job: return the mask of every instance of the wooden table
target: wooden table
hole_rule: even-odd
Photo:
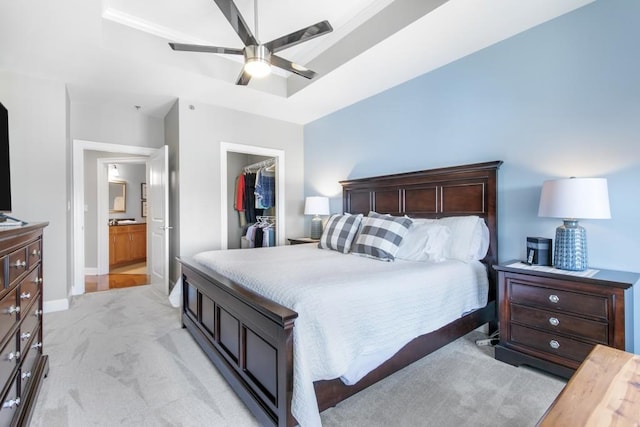
[[[584,361],[539,422],[538,426],[542,427],[557,426],[638,426],[640,422],[640,356],[602,345],[596,345],[592,351]]]

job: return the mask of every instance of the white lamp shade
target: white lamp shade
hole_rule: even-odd
[[[306,197],[305,204],[304,215],[329,215],[330,212],[329,207],[329,201],[328,197],[314,196]]]
[[[538,216],[568,219],[606,219],[611,218],[607,182],[606,178],[569,178],[565,179],[551,180],[543,182],[540,200]]]

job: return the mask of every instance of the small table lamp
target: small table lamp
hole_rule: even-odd
[[[314,215],[311,224],[311,232],[310,237],[313,239],[320,239],[322,235],[323,229],[322,220],[319,215],[329,215],[329,197],[313,196],[311,197],[306,197],[304,213],[306,215]]]
[[[608,193],[607,180],[603,178],[570,178],[545,181],[542,187],[538,216],[545,217],[563,218],[564,224],[556,228],[554,266],[560,269],[574,271],[583,271],[587,269],[587,253],[586,230],[578,224],[578,219],[606,219],[611,218]]]

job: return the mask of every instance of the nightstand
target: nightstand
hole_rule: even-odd
[[[500,327],[500,342],[495,348],[495,358],[515,366],[528,365],[567,378],[571,376],[597,343],[624,350],[633,351],[633,336],[631,331],[633,311],[631,288],[640,278],[640,274],[620,271],[597,269],[597,273],[587,276],[550,268],[530,267],[517,261],[511,261],[494,267],[498,274],[498,304]]]
[[[306,237],[302,237],[298,238],[288,238],[290,245],[304,244],[307,243],[315,243],[319,242],[319,239],[313,239]]]

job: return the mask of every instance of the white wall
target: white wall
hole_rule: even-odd
[[[85,103],[71,103],[71,109],[70,124],[71,138],[97,142],[121,144],[157,148],[164,144],[164,128],[163,119],[147,115],[143,110],[136,110],[134,106],[122,105],[97,105]]]
[[[221,215],[220,206],[220,142],[226,142],[257,146],[281,150],[285,151],[285,200],[286,232],[287,236],[301,236],[303,231],[303,133],[302,126],[223,108],[205,105],[181,99],[179,103],[179,146],[180,194],[179,205],[180,227],[180,255],[189,256],[203,250],[220,248]]]
[[[66,299],[69,294],[71,282],[68,278],[68,241],[67,237],[68,187],[67,165],[68,153],[68,139],[66,119],[67,98],[64,84],[0,70],[0,99],[8,110],[9,116],[10,151],[13,210],[12,216],[31,222],[49,221],[49,225],[44,231],[44,251],[43,268],[45,301]]]

